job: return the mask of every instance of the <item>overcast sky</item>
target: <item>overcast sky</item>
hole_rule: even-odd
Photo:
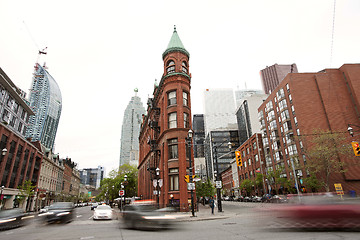
[[[173,1],[139,0],[135,1],[107,0],[100,1],[82,0],[42,1],[36,0],[28,1],[0,0],[0,66],[16,85],[27,92],[31,85],[33,68],[38,56],[38,49],[48,48],[48,54],[40,59],[41,64],[46,61],[49,73],[56,79],[62,93],[63,107],[55,143],[55,153],[59,153],[62,158],[69,157],[78,164],[78,168],[93,168],[99,165],[105,166],[107,173],[119,164],[121,128],[124,110],[134,93],[133,88],[139,88],[139,94],[145,106],[148,96],[152,94],[155,79],[160,80],[163,72],[162,54],[168,45],[175,25],[180,38],[190,55],[192,114],[203,113],[203,93],[206,88],[235,88],[262,89],[259,73],[261,69],[274,64],[297,64],[299,72],[316,72],[326,68],[338,68],[345,63],[359,63],[360,51],[360,0],[336,0],[336,8],[333,44],[333,50],[331,55],[334,0],[251,0],[245,1],[237,0],[191,0]]]

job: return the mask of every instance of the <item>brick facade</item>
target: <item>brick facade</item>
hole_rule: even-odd
[[[304,136],[312,134],[315,129],[328,130],[335,132],[343,132],[348,139],[349,144],[353,140],[356,140],[356,136],[352,139],[346,130],[349,124],[360,126],[359,100],[360,96],[360,64],[346,64],[338,69],[328,69],[315,73],[289,73],[261,106],[259,108],[259,120],[261,121],[264,140],[265,154],[267,169],[279,164],[286,168],[286,176],[292,178],[291,156],[297,156],[298,160],[298,165],[296,168],[297,175],[304,178],[307,176],[304,165],[306,162],[306,158],[302,151],[306,144],[306,140],[300,140],[294,136]],[[342,174],[338,173],[332,174],[330,180],[330,191],[334,191],[334,183],[342,183],[345,192],[353,190],[360,194],[360,168],[357,163],[360,160],[352,156],[351,158],[340,158],[340,161],[345,162],[348,167],[346,172]]]
[[[191,119],[190,87],[191,75],[189,72],[189,54],[183,49],[167,49],[163,55],[164,67],[163,76],[158,86],[155,86],[153,98],[149,99],[148,103],[147,114],[143,118],[139,140],[138,193],[144,199],[150,199],[159,200],[159,206],[165,206],[170,204],[171,194],[173,197],[173,203],[183,211],[187,211],[189,206],[190,193],[187,189],[187,185],[183,177],[189,173],[189,161],[186,156],[187,148],[186,138],[189,130],[192,126]],[[162,186],[158,188],[153,186],[153,180],[162,179]],[[157,188],[160,192],[158,199],[154,192]],[[160,175],[156,176],[156,167],[160,170]],[[191,156],[193,167],[193,154]],[[175,29],[174,34],[177,34]]]

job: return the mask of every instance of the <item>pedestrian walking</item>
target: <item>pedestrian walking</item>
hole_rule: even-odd
[[[213,215],[214,213],[215,202],[212,196],[209,201],[209,204],[211,208],[212,212]]]

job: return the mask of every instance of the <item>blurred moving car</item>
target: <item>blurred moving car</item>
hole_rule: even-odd
[[[151,202],[145,202],[137,203],[135,202],[134,204],[126,205],[124,209],[123,216],[123,221],[127,228],[140,229],[163,229],[170,228],[172,224],[176,217],[167,212],[172,210],[168,208],[164,209],[157,209],[155,204]]]
[[[115,215],[114,211],[110,206],[106,205],[101,205],[94,209],[93,220],[98,220],[102,219],[105,220],[109,220],[114,219],[112,218],[116,216]]]
[[[24,212],[22,209],[18,208],[13,208],[15,209],[1,210],[0,213],[0,230],[8,229],[23,226],[27,223],[27,220],[30,216],[25,213]]]
[[[47,212],[42,214],[39,214],[40,217],[43,216],[45,221],[49,223],[57,222],[66,223],[67,223],[72,221],[74,216],[74,204],[71,202],[56,202],[49,206],[49,208]]]
[[[49,207],[50,206],[45,206],[45,207],[40,209],[39,212],[40,213],[46,213],[48,211]]]
[[[289,204],[285,206],[277,207],[270,209],[273,221],[277,224],[277,228],[313,229],[360,229],[360,203],[351,199],[342,199],[337,196],[318,195],[316,196],[301,196],[298,203],[294,204]]]
[[[97,209],[98,203],[92,203],[91,208],[91,210],[94,210],[96,207]]]

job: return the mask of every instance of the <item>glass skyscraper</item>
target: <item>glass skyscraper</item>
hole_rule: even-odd
[[[27,128],[26,137],[31,137],[33,141],[40,141],[45,147],[53,150],[55,138],[58,126],[62,108],[62,99],[59,87],[55,80],[46,69],[46,67],[36,63],[29,97],[30,107],[35,114],[29,118],[29,127]]]
[[[134,89],[135,93],[124,112],[122,127],[121,140],[120,157],[119,166],[127,163],[133,165],[138,166],[139,154],[139,138],[140,128],[142,120],[142,116],[145,112],[145,109],[141,100],[137,95],[138,89]]]

